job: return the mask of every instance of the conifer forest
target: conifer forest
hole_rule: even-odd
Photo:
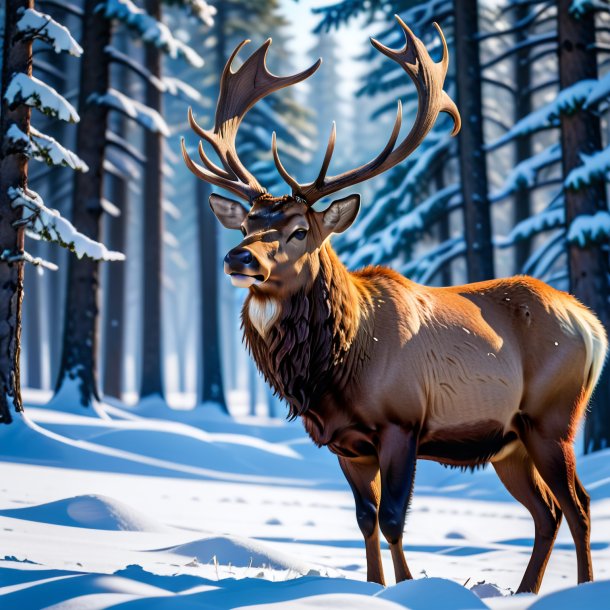
[[[444,287],[526,275],[576,297],[610,331],[610,1],[597,0],[0,0],[0,562],[0,608],[47,608],[330,608],[603,608],[610,596],[610,366],[603,367],[602,331],[588,331],[569,366],[543,359],[536,346],[520,348],[519,361],[532,359],[533,377],[523,374],[520,406],[538,391],[535,374],[552,376],[559,401],[584,351],[599,380],[586,407],[553,442],[574,441],[577,471],[588,494],[576,501],[580,513],[591,511],[591,534],[580,534],[554,487],[547,489],[555,529],[545,533],[542,518],[490,457],[509,449],[492,447],[480,464],[444,469],[433,460],[419,460],[403,545],[414,579],[383,588],[383,577],[371,578],[370,543],[346,460],[357,454],[328,452],[337,438],[315,437],[303,406],[319,397],[327,367],[306,363],[322,357],[319,337],[305,357],[293,343],[312,330],[314,301],[293,297],[295,339],[270,309],[244,301],[263,274],[243,285],[226,270],[251,236],[235,219],[240,191],[306,200],[326,223],[338,198],[330,244],[349,272],[384,265],[421,286]],[[406,159],[394,163],[395,152],[421,114],[423,86],[410,71],[422,68],[418,55],[406,68],[396,62],[407,35],[406,58],[416,48],[402,22],[421,40],[437,71],[448,62],[441,112]],[[268,359],[276,358],[277,376],[259,363],[267,355],[248,339],[249,317],[264,338],[266,315],[286,347],[276,353],[269,338]],[[382,492],[380,563],[391,585],[397,546],[384,528]],[[551,540],[535,586],[518,586],[533,546],[530,573],[545,540]],[[348,181],[338,196],[323,185],[369,162],[371,178]],[[541,425],[523,416],[524,433],[547,434],[560,409],[549,403]],[[505,307],[511,329],[523,315],[534,329],[537,313],[515,303]],[[578,536],[589,543],[595,581],[583,576]],[[235,102],[228,83],[251,68],[257,71]],[[222,105],[232,106],[234,126],[218,132]],[[344,225],[342,214],[359,193],[359,214]],[[349,359],[349,347],[326,354],[336,367]],[[299,225],[290,236],[295,249],[309,228]],[[561,329],[574,326],[572,313],[557,313]],[[332,343],[352,341],[342,326]],[[462,119],[458,134],[451,109],[453,101]],[[266,40],[266,63],[253,67]],[[547,337],[560,351],[570,342]],[[245,39],[229,70],[224,65]],[[531,464],[533,482],[545,477]],[[347,300],[338,307],[356,316]],[[583,488],[577,476],[571,494]]]

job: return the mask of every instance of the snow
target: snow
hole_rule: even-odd
[[[578,459],[579,475],[592,496],[592,554],[598,582],[577,587],[575,553],[567,525],[561,527],[540,595],[511,596],[525,568],[533,540],[531,516],[509,496],[491,469],[465,473],[421,460],[405,536],[405,549],[415,580],[385,587],[367,582],[363,541],[355,519],[352,496],[333,455],[312,445],[299,424],[261,418],[228,418],[211,405],[194,411],[171,411],[158,397],[132,407],[104,405],[106,420],[65,412],[57,401],[44,407],[26,391],[26,417],[17,415],[13,424],[0,427],[0,466],[4,475],[0,489],[0,525],[3,531],[3,557],[0,561],[0,593],[3,607],[71,609],[140,608],[159,610],[252,608],[259,609],[348,608],[356,610],[456,609],[602,608],[610,591],[610,533],[603,525],[610,516],[610,450]],[[392,573],[389,548],[381,543],[386,576]],[[184,471],[186,463],[199,464],[200,470]],[[158,461],[140,459],[157,454]]]
[[[19,129],[16,124],[12,124],[7,131],[8,142],[29,156],[39,161],[43,161],[49,165],[56,166],[66,166],[79,171],[88,171],[88,166],[75,153],[64,147],[52,137],[42,133],[30,125],[30,132],[29,136]]]
[[[130,98],[114,88],[109,88],[105,94],[92,94],[89,99],[89,102],[105,105],[112,109],[119,111],[131,118],[150,131],[160,133],[166,137],[170,135],[169,127],[161,115],[155,110],[136,100]]]
[[[525,219],[516,224],[507,237],[495,237],[495,244],[499,247],[508,247],[514,245],[515,242],[529,238],[541,232],[556,228],[563,227],[565,223],[565,211],[563,207],[553,207]]]
[[[607,2],[603,0],[572,0],[569,10],[570,13],[577,18],[581,17],[585,14],[590,11],[597,10],[602,10],[606,11],[608,8]]]
[[[542,106],[517,122],[508,132],[488,146],[488,150],[492,150],[520,136],[525,135],[541,130],[558,126],[561,114],[571,114],[578,108],[582,107],[598,82],[593,79],[587,79],[578,82],[571,86],[561,90],[553,101]]]
[[[584,106],[586,108],[593,106],[610,96],[610,72],[607,72],[604,76],[599,79],[592,89],[588,96]]]
[[[203,0],[184,0],[184,3],[189,7],[191,12],[204,24],[210,27],[214,24],[214,15],[216,15],[217,11],[216,7],[209,4]]]
[[[537,175],[540,170],[561,160],[561,148],[560,144],[556,143],[527,159],[519,163],[512,169],[501,187],[495,192],[491,194],[491,200],[495,202],[500,200],[508,196],[514,192],[525,186],[530,187],[535,184]]]
[[[98,260],[119,261],[125,258],[122,253],[107,250],[103,244],[97,242],[78,232],[70,222],[61,216],[57,210],[46,207],[38,194],[31,190],[25,191],[20,188],[9,187],[8,194],[13,207],[23,207],[23,219],[29,230],[36,233],[45,240],[54,242],[74,252],[79,259],[85,256]]]
[[[172,95],[183,98],[187,101],[194,101],[200,103],[204,102],[204,97],[193,87],[180,79],[168,76],[164,76],[162,80],[163,84],[165,87],[166,91]]]
[[[595,180],[603,180],[610,170],[610,146],[602,150],[589,155],[585,154],[579,154],[583,164],[571,170],[564,182],[565,188],[579,189],[590,184]]]
[[[74,56],[79,57],[83,54],[83,49],[72,36],[67,28],[56,21],[49,15],[39,12],[32,8],[22,11],[22,15],[16,25],[16,29],[26,38],[34,38],[43,40],[53,47],[56,53],[65,51]]]
[[[46,115],[69,122],[77,122],[81,119],[74,107],[53,88],[34,77],[23,73],[14,73],[5,93],[5,99],[11,109],[20,104],[25,104],[36,108]]]
[[[173,36],[167,25],[155,19],[143,10],[138,7],[130,0],[104,0],[98,5],[97,10],[103,13],[109,19],[115,18],[124,23],[129,27],[139,33],[145,42],[150,42],[167,53],[171,58],[184,57],[193,67],[202,67],[205,61],[191,48]]]
[[[575,218],[570,225],[567,236],[568,243],[576,243],[581,247],[585,247],[592,243],[607,242],[610,237],[610,211],[597,211],[594,215],[580,215]]]

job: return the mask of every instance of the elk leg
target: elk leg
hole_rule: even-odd
[[[576,475],[574,450],[571,443],[566,440],[557,440],[544,437],[533,427],[525,432],[524,442],[528,451],[532,458],[537,469],[557,500],[566,518],[575,544],[578,570],[578,583],[587,582],[593,580],[593,574],[590,547],[590,523],[589,498]]]
[[[380,528],[390,547],[397,582],[413,578],[407,565],[402,546],[403,531],[407,510],[411,499],[415,474],[417,451],[417,436],[413,430],[406,430],[397,426],[390,426],[381,434],[379,448],[379,456],[381,476],[381,499],[379,513]]]
[[[535,524],[535,538],[531,557],[519,587],[517,593],[531,592],[538,593],[561,521],[562,513],[548,487],[537,472],[531,458],[527,453],[525,447],[521,446],[501,461],[492,464],[502,482],[514,498],[525,506],[532,516]]]
[[[381,556],[378,523],[378,513],[380,498],[380,486],[379,465],[376,459],[371,462],[365,462],[339,457],[339,463],[353,493],[355,501],[357,522],[364,537],[365,542],[367,565],[367,580],[385,585]]]

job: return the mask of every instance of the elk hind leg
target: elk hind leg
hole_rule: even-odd
[[[414,430],[406,430],[398,426],[389,426],[381,435],[379,453],[379,458],[381,473],[381,499],[379,513],[380,528],[390,547],[394,567],[396,582],[413,578],[405,558],[402,544],[404,524],[413,489],[417,455],[417,436]]]
[[[590,547],[590,521],[589,498],[576,474],[576,462],[572,443],[566,438],[550,438],[545,434],[539,431],[533,423],[526,427],[522,439],[538,471],[550,489],[560,506],[569,526],[576,550],[578,575],[578,583],[587,582],[593,580],[593,574]]]
[[[531,592],[538,593],[561,521],[562,514],[558,504],[553,497],[548,487],[537,472],[532,460],[522,445],[506,457],[493,464],[499,477],[507,489],[515,499],[525,506],[532,516],[535,526],[535,534],[533,550],[527,567],[518,589],[517,593]]]
[[[378,512],[380,500],[380,476],[379,465],[376,459],[370,462],[365,462],[339,457],[339,463],[346,478],[352,490],[355,500],[357,521],[365,541],[367,565],[367,581],[385,584],[381,557],[378,522]]]

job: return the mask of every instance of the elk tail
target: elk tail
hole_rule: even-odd
[[[582,305],[571,317],[574,325],[577,329],[585,344],[586,356],[582,401],[582,405],[586,405],[590,399],[602,373],[608,350],[608,339],[604,327],[595,314]]]

